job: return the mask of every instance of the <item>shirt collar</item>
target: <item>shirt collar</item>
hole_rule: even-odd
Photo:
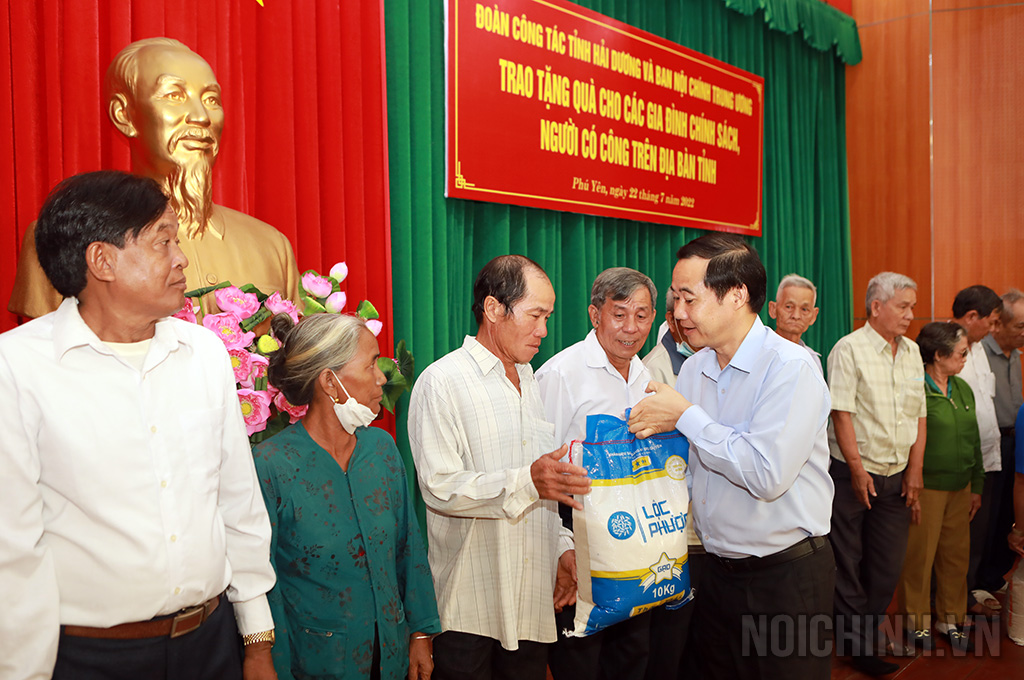
[[[980,341],[983,345],[989,355],[1001,357],[1005,359],[1006,356],[992,334],[988,334]]]
[[[869,322],[865,322],[863,327],[869,343],[877,353],[881,353],[887,349],[891,354],[892,350],[892,345],[883,337],[877,332]],[[900,335],[897,339],[897,352],[906,348],[906,338]]]
[[[482,374],[486,375],[492,371],[497,370],[504,376],[504,367],[500,359],[484,346],[473,336],[466,335],[464,340],[463,349],[467,350],[470,355],[480,368]],[[517,369],[521,366],[517,364]]]
[[[755,316],[754,322],[736,352],[725,368],[731,367],[749,374],[756,366],[767,335],[767,329],[759,317]],[[718,361],[717,354],[714,350],[710,350],[710,360],[703,371],[704,374],[716,381],[725,369],[721,368]]]
[[[81,347],[90,347],[98,353],[111,356],[116,356],[115,352],[99,338],[81,317],[78,309],[79,301],[73,296],[64,300],[55,312],[53,331],[55,358],[58,362],[71,350]],[[168,317],[157,322],[146,363],[147,368],[162,359],[177,347],[179,343],[188,344],[186,338],[177,332],[174,322]]]
[[[621,374],[611,363],[604,348],[596,337],[596,330],[592,328],[584,340],[584,357],[588,367],[598,369],[602,368],[617,377],[621,378]],[[643,365],[640,359],[635,355],[630,359],[628,384],[632,384],[640,375]]]

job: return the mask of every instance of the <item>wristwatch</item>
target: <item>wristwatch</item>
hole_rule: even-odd
[[[269,642],[273,646],[275,639],[275,634],[273,629],[269,630],[243,635],[243,645],[246,646],[261,642]]]

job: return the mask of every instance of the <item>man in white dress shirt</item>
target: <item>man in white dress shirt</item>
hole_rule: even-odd
[[[822,372],[821,355],[803,341],[802,336],[816,320],[819,310],[816,304],[816,286],[807,278],[794,274],[789,274],[780,281],[777,291],[776,300],[768,302],[768,314],[776,323],[776,333],[782,337],[803,347],[811,354],[820,373]]]
[[[605,270],[594,280],[588,312],[593,328],[584,339],[563,350],[547,361],[536,374],[547,420],[555,425],[555,443],[567,444],[585,438],[588,416],[602,414],[623,418],[625,410],[644,398],[651,375],[637,355],[647,338],[655,318],[654,301],[657,290],[649,277],[633,269],[621,267]],[[643,679],[648,659],[651,611],[586,637],[565,636],[565,631],[574,629],[574,607],[567,607],[556,616],[560,639],[551,650],[549,665],[555,680]],[[562,504],[559,508],[565,525],[572,529],[572,511]]]
[[[411,395],[409,437],[420,486],[427,509],[430,560],[443,632],[434,639],[434,680],[544,680],[549,644],[556,641],[555,611],[575,602],[575,559],[570,532],[562,527],[557,510],[558,501],[581,508],[572,495],[590,491],[584,468],[560,461],[568,448],[556,444],[553,426],[545,420],[538,387],[529,361],[536,355],[554,309],[555,293],[545,273],[536,263],[518,254],[497,257],[482,268],[475,281],[473,311],[479,327],[476,337],[467,336],[462,346],[433,363],[419,377]]]
[[[41,265],[56,289],[66,298],[57,310],[0,336],[0,467],[4,472],[4,492],[0,497],[0,599],[6,607],[0,627],[0,677],[7,679],[105,680],[110,678],[225,679],[275,678],[270,651],[274,628],[265,594],[276,580],[269,559],[270,530],[238,404],[229,358],[221,342],[205,328],[167,317],[184,305],[186,259],[177,245],[178,220],[155,181],[110,170],[71,177],[56,188],[40,213],[35,237]],[[243,661],[238,633],[246,641]]]
[[[953,320],[966,329],[969,348],[967,360],[959,375],[971,388],[975,397],[976,411],[986,477],[981,506],[971,521],[971,543],[968,579],[970,593],[968,597],[969,612],[977,614],[994,613],[989,607],[999,602],[976,582],[978,567],[982,558],[990,527],[992,500],[1001,462],[1000,433],[994,406],[995,379],[983,346],[980,341],[990,333],[1002,310],[1002,301],[996,292],[984,285],[973,285],[958,292],[952,306]]]

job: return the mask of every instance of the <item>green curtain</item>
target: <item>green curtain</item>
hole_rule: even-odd
[[[557,296],[556,310],[534,367],[588,333],[587,307],[591,282],[600,271],[613,266],[629,266],[650,275],[659,289],[658,314],[664,315],[664,288],[669,285],[678,247],[705,232],[656,224],[464,200],[445,198],[445,44],[443,0],[385,0],[388,115],[395,335],[407,341],[420,369],[461,345],[464,335],[476,333],[470,309],[473,277],[487,261],[500,254],[521,253],[537,261],[549,274]],[[765,77],[763,237],[748,239],[761,256],[767,269],[770,300],[778,281],[787,273],[800,273],[818,284],[820,315],[804,340],[826,355],[836,340],[851,330],[851,266],[845,146],[845,68],[831,46],[842,45],[848,59],[860,56],[853,20],[837,12],[819,14],[800,6],[824,4],[814,0],[584,0],[578,4]],[[404,398],[399,407],[398,436],[400,449],[408,456]],[[653,331],[641,356],[654,347]],[[764,5],[785,22],[766,16]]]

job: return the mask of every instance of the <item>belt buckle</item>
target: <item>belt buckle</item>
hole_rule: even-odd
[[[176,615],[172,621],[169,637],[174,638],[180,637],[197,629],[205,620],[206,608],[204,604],[184,610]],[[194,625],[187,625],[194,619]]]

